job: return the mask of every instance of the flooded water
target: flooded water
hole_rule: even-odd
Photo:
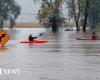
[[[48,32],[44,29],[39,29],[39,28],[37,29],[15,29],[11,31],[7,31],[7,33],[11,36],[11,40],[5,45],[8,46],[4,48],[0,48],[0,71],[1,69],[1,68],[6,69],[20,69],[21,74],[0,74],[0,80],[100,80],[100,41],[94,41],[88,40],[84,41],[79,41],[75,39],[79,34],[75,32],[62,32],[54,33]],[[25,40],[27,40],[27,38],[29,34],[33,34],[35,36],[40,35],[38,34],[43,33],[45,34],[37,38],[43,40],[48,40],[48,43],[36,44],[21,44],[20,41]]]

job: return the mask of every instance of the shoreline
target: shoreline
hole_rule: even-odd
[[[30,22],[17,22],[14,28],[44,28],[46,27],[42,24],[37,23],[33,22],[34,23]],[[9,28],[10,26],[10,24],[9,23],[5,23],[4,26],[4,28]]]

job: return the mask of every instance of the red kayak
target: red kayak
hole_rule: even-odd
[[[46,40],[35,40],[31,41],[22,41],[19,43],[45,43],[49,41]]]
[[[82,38],[84,39],[80,38],[75,38],[78,40],[93,40],[95,39],[84,38],[86,39]],[[96,40],[100,40],[100,39],[96,39]]]

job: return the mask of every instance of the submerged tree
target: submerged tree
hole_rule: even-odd
[[[68,7],[68,11],[69,15],[68,13],[69,18],[74,18],[74,23],[75,21],[77,31],[81,30],[80,29],[79,25],[79,21],[81,16],[82,7],[81,3],[83,2],[80,0],[68,0],[67,3]]]
[[[38,18],[40,23],[44,23],[47,19],[47,24],[50,25],[51,25],[52,29],[53,32],[57,32],[58,30],[59,25],[62,21],[63,19],[60,13],[61,13],[61,9],[60,11],[61,5],[62,5],[64,0],[41,0],[42,2],[41,8],[38,13]]]
[[[76,28],[78,32],[80,30],[79,26],[79,22],[80,24],[82,20],[84,23],[80,25],[83,26],[83,29],[85,32],[87,20],[89,8],[89,1],[87,0],[68,0],[67,3],[68,7],[68,11],[70,18],[73,18],[76,25]]]
[[[15,23],[15,21],[18,16],[19,14],[20,16],[20,10],[21,8],[20,7],[15,0],[0,0],[0,27],[2,28],[5,21],[10,21],[11,23],[11,24]],[[11,25],[11,29],[12,28],[14,25]],[[13,21],[12,22],[12,20],[13,20]]]
[[[85,6],[84,18],[83,31],[86,31],[87,24],[89,11],[90,3],[90,2],[91,1],[87,0],[85,2],[86,5]]]
[[[91,0],[91,6],[89,12],[88,21],[91,27],[91,28],[95,28],[97,24],[98,25],[100,22],[100,3],[99,5],[100,1],[100,0]]]
[[[96,28],[94,27],[100,23],[100,7],[99,9],[100,5],[99,2],[100,4],[100,0],[86,0],[85,12],[84,19],[83,31],[86,31],[86,27],[88,23],[90,26],[90,28]]]
[[[90,26],[90,29],[92,26],[92,28],[96,26],[96,25],[100,23],[100,7],[99,9],[100,5],[99,2],[100,4],[100,0],[68,0],[67,3],[68,7],[68,11],[69,15],[68,15],[72,20],[73,18],[76,25],[77,31],[79,29],[79,25],[81,22],[82,30],[85,31],[86,31],[87,26]]]
[[[77,31],[81,30],[80,29],[80,25],[82,27],[82,31],[86,31],[87,26],[91,26],[93,27],[100,23],[100,7],[99,9],[100,5],[100,0],[39,0],[37,1],[41,1],[41,8],[38,13],[38,18],[40,22],[40,23],[44,23],[46,20],[52,27],[52,31],[57,31],[58,29],[58,24],[62,23],[63,21],[63,17],[61,15],[61,10],[62,10],[61,6],[62,6],[64,2],[68,2],[67,3],[66,7],[67,6],[66,10],[69,12],[65,13],[68,15],[66,15],[69,21],[70,19],[71,23],[73,20],[76,26]]]

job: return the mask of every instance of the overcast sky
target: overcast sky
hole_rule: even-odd
[[[16,0],[21,7],[21,15],[18,17],[17,22],[37,22],[37,17],[36,19],[38,11],[40,8],[40,4],[38,2],[36,3],[33,2],[33,0]],[[62,15],[66,17],[67,13],[67,9],[65,5],[63,5],[63,14]]]
[[[41,5],[37,4],[34,4],[33,0],[16,0],[21,7],[21,15],[18,17],[17,22],[36,22],[37,20],[36,19],[37,13],[40,7],[39,6]]]

